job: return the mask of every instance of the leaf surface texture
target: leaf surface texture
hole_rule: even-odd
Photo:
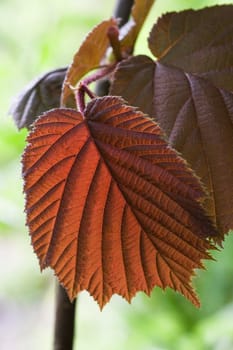
[[[136,109],[127,105],[118,97],[106,97],[91,100],[83,114],[71,109],[58,109],[50,111],[36,121],[34,130],[30,134],[23,158],[24,191],[26,195],[27,224],[30,230],[32,244],[39,259],[41,268],[52,267],[71,299],[75,298],[78,292],[85,289],[97,300],[101,308],[107,303],[113,294],[117,293],[130,301],[138,290],[149,294],[155,285],[163,288],[170,287],[180,292],[198,306],[198,301],[190,282],[196,268],[202,268],[202,259],[210,258],[208,250],[212,248],[208,237],[215,237],[216,232],[203,210],[201,202],[205,195],[198,179],[174,150],[167,145],[157,124]]]
[[[130,58],[120,63],[114,77],[110,94],[123,96],[129,103],[138,107],[157,121],[168,137],[169,144],[180,152],[194,171],[202,180],[210,195],[205,203],[205,207],[221,234],[220,242],[226,232],[233,228],[233,158],[232,154],[233,146],[233,78],[232,74],[233,64],[232,48],[233,32],[232,18],[233,14],[233,6],[217,6],[197,11],[189,10],[178,13],[170,13],[161,17],[150,33],[149,46],[152,52],[159,60],[155,61],[143,55]]]

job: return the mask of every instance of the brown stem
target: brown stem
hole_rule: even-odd
[[[115,9],[113,14],[115,18],[120,18],[120,21],[119,25],[120,27],[127,23],[128,20],[131,12],[132,7],[134,3],[134,0],[118,0],[116,4]],[[95,91],[98,96],[103,96],[108,94],[109,88],[109,81],[106,79],[104,79],[97,82]]]
[[[116,67],[116,63],[112,63],[114,64],[108,65],[99,70],[93,74],[89,76],[83,80],[83,84],[87,86],[88,85],[107,76],[113,72]]]
[[[108,31],[108,36],[116,61],[121,61],[122,59],[121,49],[120,45],[119,36],[119,31],[117,26],[111,26]]]
[[[70,301],[65,290],[61,285],[57,285],[56,296],[56,317],[55,321],[54,340],[54,345],[53,350],[72,350],[73,348],[74,331],[75,319],[75,310],[76,300],[72,304]]]
[[[84,112],[86,106],[85,99],[85,95],[90,96],[88,97],[92,99],[96,97],[96,96],[88,87],[89,84],[107,76],[112,72],[114,71],[116,64],[115,62],[113,65],[107,66],[100,70],[94,73],[93,75],[89,76],[81,82],[79,84],[77,88],[73,88],[75,92],[75,97],[77,109],[82,113]]]
[[[83,82],[80,83],[76,92],[75,95],[77,107],[77,108],[83,115],[86,106],[85,99],[85,94],[86,94],[92,99],[96,97],[83,81]]]

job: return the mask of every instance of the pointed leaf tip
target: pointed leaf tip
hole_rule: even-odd
[[[108,302],[113,294],[118,294],[130,301],[138,291],[143,291],[149,295],[154,286],[169,287],[179,291],[198,306],[198,300],[190,284],[194,269],[202,267],[201,259],[208,259],[211,246],[207,238],[216,234],[198,202],[203,193],[199,182],[175,151],[170,148],[161,136],[160,127],[142,113],[127,105],[119,98],[110,96],[93,100],[86,106],[85,118],[77,111],[69,109],[59,109],[48,112],[35,123],[35,128],[30,134],[23,158],[24,190],[26,197],[27,224],[29,228],[33,247],[39,259],[41,267],[49,266],[53,268],[60,282],[66,289],[71,300],[75,298],[79,291],[86,290],[97,300],[101,308]]]

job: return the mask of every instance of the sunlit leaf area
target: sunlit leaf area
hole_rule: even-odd
[[[18,131],[8,111],[18,93],[34,78],[52,69],[69,65],[75,52],[88,32],[102,20],[111,18],[116,2],[112,0],[97,1],[93,0],[80,1],[76,0],[34,0],[30,2],[23,0],[0,0],[0,80],[1,90],[0,107],[1,117],[0,140],[0,321],[0,349],[5,350],[47,350],[52,349],[54,313],[54,300],[56,281],[52,271],[47,269],[41,274],[38,261],[31,245],[27,227],[25,225],[24,198],[22,193],[21,164],[21,155],[25,145],[26,130]],[[215,261],[205,262],[206,271],[197,271],[194,283],[201,301],[201,308],[197,309],[180,295],[170,290],[163,291],[156,287],[150,298],[139,292],[130,304],[118,296],[114,296],[102,312],[87,292],[82,292],[78,298],[76,321],[76,337],[78,344],[77,348],[81,350],[127,350],[233,350],[233,236],[231,232],[225,239],[222,249],[213,253]],[[201,0],[157,0],[141,33],[136,48],[136,52],[151,55],[147,47],[147,37],[157,17],[166,12],[183,10],[191,7],[196,9],[217,4],[233,4],[233,1]]]

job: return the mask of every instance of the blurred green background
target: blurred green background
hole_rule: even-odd
[[[32,250],[27,230],[24,224],[25,219],[23,211],[24,205],[22,189],[20,157],[24,146],[26,131],[17,132],[16,128],[7,113],[13,97],[33,78],[51,69],[69,64],[75,51],[88,31],[100,21],[111,16],[115,2],[111,0],[87,0],[83,1],[73,0],[33,0],[29,2],[25,0],[0,0],[0,112],[1,117],[0,138],[0,315],[0,349],[5,350],[50,350],[52,346],[55,279],[52,272],[48,270],[40,274],[38,262]],[[140,292],[130,306],[116,295],[101,313],[96,304],[85,292],[80,295],[78,304],[77,337],[79,350],[159,350],[233,350],[233,234],[226,238],[223,251],[214,253],[217,262],[206,262],[207,271],[198,272],[195,282],[202,304],[201,309],[196,309],[181,296],[169,290],[164,292],[156,288],[149,299]],[[156,18],[163,12],[188,8],[198,8],[219,3],[233,3],[233,1],[199,0],[194,1],[182,0],[157,0],[148,19],[137,46],[137,53],[144,53],[146,49],[146,39],[149,30]]]

